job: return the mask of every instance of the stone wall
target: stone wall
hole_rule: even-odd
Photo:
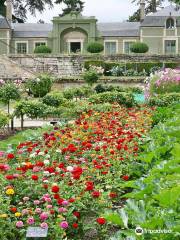
[[[48,72],[60,78],[67,76],[75,76],[79,75],[82,71],[83,65],[84,62],[92,59],[95,60],[100,60],[114,62],[170,62],[180,62],[180,56],[171,56],[161,55],[163,56],[155,55],[114,55],[110,56],[100,55],[58,55],[39,56],[31,55],[9,55],[9,59],[14,62],[20,67],[24,70],[25,69],[28,71],[36,73],[44,72]]]

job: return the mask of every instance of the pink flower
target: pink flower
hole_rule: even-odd
[[[62,207],[58,209],[58,212],[61,213],[67,212],[67,209]]]
[[[0,151],[0,157],[3,157],[5,153],[2,151]]]
[[[64,229],[68,228],[68,226],[69,226],[67,221],[63,221],[60,223],[60,227]]]
[[[47,220],[48,218],[48,213],[44,212],[42,213],[41,213],[40,217],[41,221]]]
[[[39,205],[40,203],[40,201],[38,200],[34,200],[34,205]]]
[[[70,203],[66,200],[64,200],[62,203],[62,205],[66,206]]]
[[[42,212],[41,208],[36,208],[35,211],[35,213],[40,214]]]
[[[23,227],[24,225],[25,224],[21,221],[17,221],[19,222],[16,222],[16,227],[19,228]]]
[[[27,221],[27,224],[32,225],[36,222],[35,221],[33,217],[29,217]]]
[[[29,211],[27,209],[23,209],[22,211],[22,215],[28,215]]]
[[[54,206],[50,205],[47,205],[46,208],[48,209],[50,209]]]
[[[48,224],[45,222],[44,222],[40,224],[40,227],[44,229],[48,228]]]

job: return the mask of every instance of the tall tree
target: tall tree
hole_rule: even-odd
[[[55,3],[58,4],[64,3],[66,6],[67,7],[63,9],[63,11],[62,15],[64,15],[68,14],[73,11],[82,12],[84,7],[84,2],[80,0],[56,0]]]
[[[31,14],[33,14],[34,15],[36,11],[38,11],[42,13],[45,8],[46,4],[47,5],[52,8],[53,4],[52,0],[16,0],[12,0],[13,4],[14,12],[13,20],[15,21],[22,22],[26,20],[28,10]],[[6,9],[5,4],[6,0],[0,0],[0,14],[4,16],[5,16],[6,12]]]

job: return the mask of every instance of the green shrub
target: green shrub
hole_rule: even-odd
[[[38,54],[43,53],[51,53],[52,52],[51,48],[47,47],[49,46],[42,45],[40,46],[39,46],[34,49],[34,53],[38,53],[36,54],[40,53]]]
[[[105,68],[105,62],[100,60],[88,60],[90,61],[85,61],[84,64],[84,68],[87,70],[89,70],[91,66],[93,66]]]
[[[13,100],[19,100],[21,96],[20,97],[20,92],[18,88],[18,86],[17,86],[12,82],[8,82],[4,84],[0,87],[0,101],[1,101],[6,104],[7,104],[8,108],[8,114],[10,111],[10,101]]]
[[[104,48],[103,44],[102,44],[98,42],[91,42],[93,43],[89,43],[87,47],[87,51],[90,53],[99,53],[103,51],[104,49]]]
[[[174,103],[180,102],[180,93],[168,93],[166,94],[158,95],[154,97],[152,97],[148,100],[148,104],[151,106],[159,106],[161,107],[170,105]]]
[[[35,97],[43,97],[48,93],[51,91],[51,86],[52,88],[53,81],[52,77],[47,74],[41,74],[40,76],[35,79],[29,80],[26,84],[26,86],[33,95]]]
[[[162,123],[163,122],[170,118],[174,118],[173,117],[174,114],[172,110],[173,108],[173,104],[170,109],[169,105],[168,107],[160,107],[156,108],[156,109],[153,114],[152,117],[153,122],[152,124],[153,126],[158,124],[160,122]]]
[[[7,124],[8,126],[9,119],[7,115],[8,114],[3,113],[5,112],[0,111],[0,129],[4,128]]]
[[[142,42],[135,42],[137,43],[133,43],[130,48],[131,52],[136,53],[144,53],[148,52],[149,48],[147,44]]]
[[[116,92],[106,92],[94,95],[92,95],[89,99],[90,102],[94,104],[109,103],[117,103],[121,105],[123,105],[127,107],[131,107],[135,105],[136,103],[134,99],[133,94],[129,93],[122,92],[118,92],[114,91]]]
[[[83,75],[83,78],[87,84],[91,86],[98,81],[99,77],[99,76],[96,71],[92,70],[88,70],[90,71],[86,71]]]
[[[58,107],[66,101],[66,100],[63,96],[63,94],[59,93],[51,93],[47,94],[46,96],[44,96],[42,100],[44,104],[49,105],[47,106]]]

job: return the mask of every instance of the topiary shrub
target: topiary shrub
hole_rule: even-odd
[[[83,78],[87,84],[91,86],[98,81],[99,77],[98,73],[97,72],[93,70],[90,70],[88,71],[83,74]]]
[[[144,53],[148,52],[149,48],[147,44],[142,42],[137,42],[133,44],[132,43],[130,50],[132,51],[130,52],[137,53]]]
[[[91,42],[93,43],[89,43],[87,47],[87,51],[90,53],[99,53],[103,51],[104,49],[104,48],[103,44],[96,42]]]
[[[37,46],[34,50],[34,53],[38,53],[36,54],[40,53],[38,54],[43,53],[51,53],[52,52],[51,48],[47,47],[49,46],[42,45],[41,46]]]
[[[49,106],[56,107],[58,107],[66,101],[66,100],[61,93],[50,93],[43,97],[42,102],[43,100],[43,103]]]
[[[52,77],[47,74],[41,74],[40,76],[35,79],[29,80],[26,84],[26,88],[28,88],[30,93],[32,93],[34,97],[43,97],[48,93],[51,91],[51,86],[52,88],[53,81]]]

